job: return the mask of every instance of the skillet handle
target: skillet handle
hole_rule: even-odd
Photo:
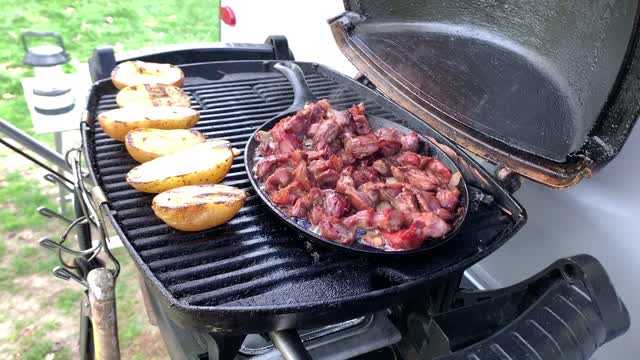
[[[292,104],[285,112],[287,113],[301,110],[304,106],[306,102],[314,102],[318,100],[313,94],[306,81],[302,70],[299,66],[292,62],[278,62],[272,67],[276,70],[282,73],[289,81],[293,87],[294,95],[294,100]]]

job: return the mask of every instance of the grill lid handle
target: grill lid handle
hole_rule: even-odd
[[[492,359],[497,358],[525,359],[545,359],[588,360],[600,346],[626,332],[630,324],[628,311],[618,296],[605,270],[595,258],[587,255],[579,255],[558,260],[549,267],[533,277],[521,283],[502,289],[489,291],[461,292],[453,303],[458,303],[458,308],[434,316],[426,327],[428,336],[444,336],[452,353],[441,357],[435,356],[439,360]]]
[[[302,110],[306,102],[315,102],[317,100],[308,86],[301,68],[293,62],[279,62],[273,65],[273,68],[283,74],[292,85],[294,94],[294,100],[290,107],[282,113],[296,112]]]

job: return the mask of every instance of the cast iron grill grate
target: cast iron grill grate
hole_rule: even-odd
[[[272,215],[255,194],[246,175],[242,156],[237,157],[223,183],[246,190],[250,195],[245,205],[231,222],[217,228],[195,233],[185,233],[171,229],[155,216],[150,207],[153,195],[140,193],[129,186],[125,180],[126,173],[137,164],[127,153],[123,144],[107,137],[96,122],[91,122],[85,134],[88,160],[99,186],[103,189],[113,216],[113,224],[142,270],[170,302],[200,312],[228,308],[252,310],[264,307],[278,307],[280,312],[317,305],[327,305],[374,296],[376,290],[393,290],[383,295],[398,295],[397,285],[410,285],[417,280],[427,280],[462,262],[473,262],[503,243],[519,226],[519,222],[495,205],[479,202],[481,191],[472,185],[472,205],[465,224],[457,237],[424,256],[395,259],[359,257],[315,246],[304,241]],[[217,79],[187,78],[185,89],[192,97],[192,107],[201,112],[201,119],[195,128],[209,138],[228,139],[237,149],[242,149],[256,127],[288,107],[293,98],[292,88],[283,76],[269,72],[242,72]],[[396,121],[403,110],[380,96],[348,79],[306,66],[305,71],[309,86],[318,98],[328,98],[335,107],[345,108],[364,99],[368,113]],[[91,118],[100,112],[115,108],[115,89],[104,81],[94,87],[89,107]],[[417,120],[404,118],[404,122],[419,131],[426,125]]]

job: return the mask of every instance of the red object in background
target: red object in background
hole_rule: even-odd
[[[230,26],[235,26],[236,22],[236,18],[235,14],[232,9],[228,6],[223,6],[221,7],[220,8],[220,17],[224,23]]]

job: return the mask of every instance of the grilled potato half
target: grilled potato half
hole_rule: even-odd
[[[137,128],[128,132],[125,138],[125,145],[128,152],[136,161],[143,163],[159,157],[177,152],[206,141],[206,137],[194,129],[174,129],[170,130]],[[228,144],[228,141],[221,144]]]
[[[149,193],[158,193],[185,185],[211,184],[220,182],[230,170],[234,157],[234,153],[232,149],[222,146],[215,142],[203,142],[178,152],[160,157],[137,166],[130,170],[126,178],[127,182],[137,190]]]
[[[111,137],[119,141],[125,141],[126,134],[130,131],[137,128],[172,129],[186,129],[195,125],[199,119],[199,112],[190,108],[173,106],[148,106],[140,107],[115,109],[98,114],[98,120],[103,130]]]
[[[122,108],[129,107],[168,106],[189,107],[191,104],[190,96],[179,88],[174,86],[161,84],[141,84],[127,87],[119,91],[116,97],[116,102],[118,106]]]
[[[154,83],[170,85],[178,87],[182,87],[184,83],[184,73],[180,68],[174,65],[168,64],[152,63],[140,61],[126,61],[115,67],[111,74],[111,78],[115,88],[122,89],[129,86]]]
[[[152,209],[157,216],[170,226],[176,229],[184,231],[198,231],[216,227],[229,221],[244,205],[247,194],[242,190],[229,186],[216,184],[184,186],[163,192],[155,196],[152,203]]]

